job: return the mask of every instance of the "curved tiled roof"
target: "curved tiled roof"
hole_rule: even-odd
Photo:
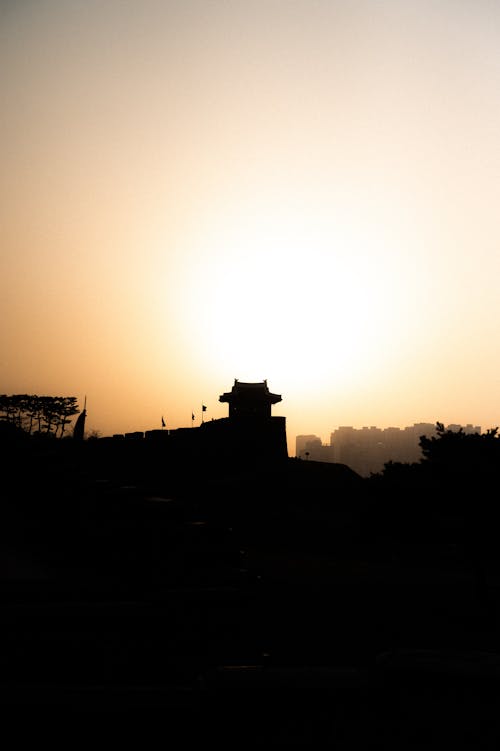
[[[236,398],[240,397],[247,398],[251,396],[260,399],[265,398],[269,403],[274,404],[282,400],[281,395],[274,394],[270,392],[267,384],[267,380],[260,382],[242,382],[235,378],[235,382],[230,392],[226,392],[219,397],[219,401],[224,402],[229,402]]]

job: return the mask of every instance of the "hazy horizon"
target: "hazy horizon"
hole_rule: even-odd
[[[498,424],[500,225],[497,203],[500,171],[500,5],[492,1],[352,0],[163,1],[9,2],[0,3],[0,77],[3,94],[0,191],[2,392],[73,395],[88,402],[87,428],[105,435],[158,428],[190,426],[193,411],[199,424],[204,403],[206,420],[227,416],[218,396],[239,381],[268,381],[270,390],[283,396],[272,415],[285,415],[290,454],[297,435],[315,433],[325,442],[337,425],[405,427],[418,422],[480,425],[483,431]]]

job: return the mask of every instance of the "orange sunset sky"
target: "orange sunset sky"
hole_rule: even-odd
[[[267,380],[271,390],[284,396],[272,413],[286,416],[290,454],[299,433],[315,433],[325,440],[338,425],[406,426],[420,421],[482,425],[483,430],[500,424],[500,4],[495,0],[280,0],[84,0],[1,0],[0,5],[1,155],[0,188],[1,351],[0,392],[77,396],[88,401],[87,429],[103,434],[160,428],[163,415],[169,428],[191,425],[191,411],[201,421],[201,403],[207,405],[206,420],[228,414],[217,398],[235,382]]]

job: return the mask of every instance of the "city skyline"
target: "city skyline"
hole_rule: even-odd
[[[87,429],[106,435],[159,427],[162,416],[172,428],[191,425],[191,416],[217,419],[226,413],[216,398],[223,383],[267,380],[284,398],[276,414],[286,415],[289,445],[312,426],[326,440],[332,425],[410,425],[418,422],[480,424],[485,430],[498,424],[500,229],[497,203],[500,169],[500,6],[485,0],[469,3],[420,0],[318,0],[205,2],[201,0],[87,1],[42,0],[36,3],[0,3],[0,79],[3,90],[0,195],[2,393],[69,394],[88,399]]]
[[[330,433],[329,442],[323,442],[321,438],[315,434],[297,435],[295,441],[295,456],[301,459],[323,462],[345,464],[362,476],[383,471],[384,465],[390,461],[409,464],[421,462],[423,456],[420,443],[422,437],[430,438],[438,435],[437,423],[419,423],[403,427],[390,426],[383,428],[376,426],[365,426],[358,428],[351,426],[338,426]],[[481,435],[485,433],[480,426],[471,424],[463,425],[453,423],[443,426],[447,431]]]

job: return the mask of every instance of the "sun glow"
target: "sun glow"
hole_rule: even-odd
[[[352,221],[291,211],[285,213],[282,207],[254,206],[224,211],[224,219],[204,227],[185,271],[184,293],[188,284],[191,304],[188,325],[191,341],[196,342],[196,356],[201,357],[205,368],[249,381],[267,378],[299,393],[328,386],[345,387],[365,376],[368,368],[373,375],[387,364],[394,332],[394,309],[401,305],[402,293],[397,277],[397,265],[381,264],[392,252],[391,238],[382,236],[380,225],[365,225],[363,230]],[[176,305],[183,305],[179,296]]]

